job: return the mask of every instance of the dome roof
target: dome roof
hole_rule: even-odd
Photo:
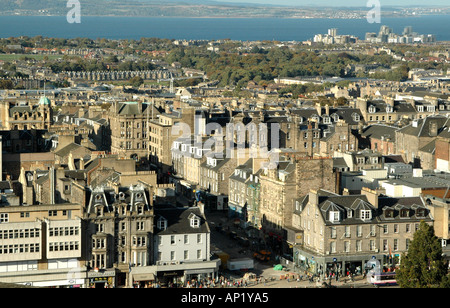
[[[50,101],[47,97],[43,96],[45,97],[41,97],[41,99],[39,101],[39,105],[50,105],[51,103]]]

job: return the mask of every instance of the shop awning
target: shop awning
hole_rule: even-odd
[[[153,273],[148,273],[144,274],[133,274],[133,280],[136,281],[154,281],[155,279],[155,277]]]

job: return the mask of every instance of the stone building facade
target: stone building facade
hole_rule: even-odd
[[[42,97],[37,103],[21,102],[18,101],[14,102],[10,102],[7,100],[0,102],[0,119],[2,130],[28,130],[35,129],[40,130],[49,129],[53,121],[52,114],[51,101],[46,97]]]
[[[333,160],[329,157],[314,157],[292,154],[281,155],[276,169],[264,167],[257,173],[260,180],[260,196],[259,213],[263,231],[281,239],[286,240],[292,230],[293,224],[292,214],[294,210],[295,200],[300,196],[306,195],[310,189],[317,188],[323,189],[332,192],[336,192],[336,175],[333,171]]]
[[[342,196],[321,191],[312,191],[296,205],[294,216],[302,231],[302,242],[294,246],[295,262],[299,267],[312,273],[322,275],[332,273],[345,274],[347,270],[354,274],[371,268],[373,262],[377,262],[382,267],[396,267],[400,262],[401,254],[408,251],[407,250],[421,219],[432,225],[433,221],[429,211],[421,198],[392,198],[380,196],[377,192],[366,189],[359,195]]]

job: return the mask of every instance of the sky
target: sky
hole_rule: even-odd
[[[266,4],[281,5],[296,5],[337,6],[352,6],[367,7],[369,0],[220,0],[220,2],[238,2]],[[381,6],[386,5],[393,6],[398,5],[405,6],[409,6],[413,5],[422,6],[426,5],[427,6],[435,5],[450,6],[450,0],[426,0],[428,1],[420,0],[380,0]]]

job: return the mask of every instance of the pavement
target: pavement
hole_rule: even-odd
[[[262,277],[266,279],[265,283],[263,282],[249,286],[249,288],[324,288],[323,284],[324,280],[311,282],[307,279],[296,281],[297,273],[294,271],[282,271],[276,270],[271,266],[257,264],[255,269]],[[369,288],[374,287],[368,283],[366,279],[361,276],[357,276],[351,281],[347,277],[338,279],[339,281],[332,279],[331,284],[332,287],[345,288]],[[328,284],[329,280],[324,281]]]
[[[211,252],[218,251],[222,251],[229,255],[229,259],[248,258],[253,258],[253,251],[248,247],[242,247],[237,240],[232,238],[224,232],[220,232],[215,228],[219,226],[228,231],[232,231],[236,232],[237,236],[246,236],[243,230],[233,223],[235,222],[227,218],[226,214],[217,212],[206,213],[206,217],[210,225],[211,233]],[[323,288],[323,281],[316,282],[311,282],[306,279],[299,281],[296,280],[297,274],[293,269],[286,268],[282,271],[273,269],[276,263],[270,261],[266,262],[261,262],[254,260],[255,267],[251,271],[259,277],[265,278],[266,282],[262,278],[260,283],[247,286],[249,288]],[[334,279],[330,282],[332,287],[349,288],[374,287],[361,276],[356,276],[352,282],[347,277],[339,279],[336,283]],[[224,271],[222,274],[238,279],[242,277],[244,273]],[[294,279],[286,279],[288,273]]]

